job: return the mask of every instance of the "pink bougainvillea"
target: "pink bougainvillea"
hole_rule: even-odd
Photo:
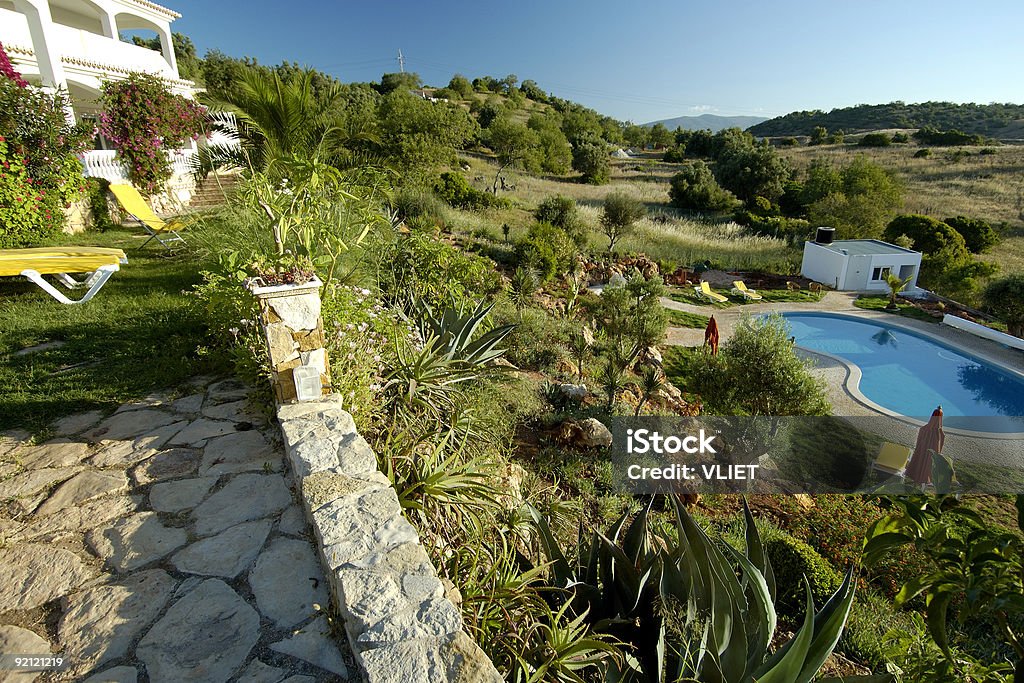
[[[196,137],[202,129],[204,110],[197,102],[171,92],[165,81],[155,76],[134,72],[124,81],[109,81],[104,84],[102,100],[104,110],[100,116],[100,132],[113,143],[134,184],[150,193],[159,192],[171,175],[171,166],[166,152],[181,147],[187,139]]]
[[[27,87],[28,83],[22,78],[21,74],[14,69],[1,42],[0,44],[0,72],[7,78],[15,83],[18,87],[23,88]]]

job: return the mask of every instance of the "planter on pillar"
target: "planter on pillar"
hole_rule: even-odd
[[[315,277],[305,284],[294,284],[263,286],[254,281],[249,281],[246,286],[259,301],[260,320],[268,350],[272,384],[276,400],[280,404],[298,400],[294,372],[297,367],[304,366],[316,369],[319,373],[323,396],[331,391],[330,369],[325,349],[319,290],[323,283]]]

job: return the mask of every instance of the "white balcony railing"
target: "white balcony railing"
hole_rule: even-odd
[[[83,164],[85,177],[94,177],[103,178],[113,183],[125,183],[129,180],[127,172],[122,163],[116,157],[116,152],[112,150],[93,150],[84,153],[79,157]],[[191,175],[193,168],[193,160],[196,154],[195,150],[175,150],[168,153],[169,158],[174,175]]]

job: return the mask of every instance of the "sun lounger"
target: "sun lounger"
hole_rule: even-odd
[[[764,298],[754,290],[748,289],[744,281],[738,280],[733,282],[734,287],[732,291],[733,292],[741,295],[745,300],[758,301]]]
[[[180,224],[173,221],[169,223],[155,215],[152,210],[134,186],[129,184],[112,184],[109,188],[124,210],[144,228],[150,236],[138,249],[144,248],[154,238],[167,249],[171,249],[169,244],[175,242],[186,242],[176,229]]]
[[[889,475],[902,476],[911,457],[912,451],[909,447],[889,442],[883,442],[878,456],[873,465],[874,469]]]
[[[725,296],[713,291],[707,281],[701,281],[700,286],[694,288],[695,293],[700,297],[705,298],[713,303],[723,303],[728,302],[728,298]]]
[[[33,282],[61,303],[70,305],[88,302],[96,295],[113,273],[119,270],[120,264],[127,263],[127,258],[121,249],[93,247],[45,247],[41,248],[9,249],[0,250],[0,276],[23,276]],[[89,288],[80,300],[71,300],[42,277],[44,275],[55,275],[58,282],[69,289]],[[87,277],[79,282],[69,274],[88,273]]]

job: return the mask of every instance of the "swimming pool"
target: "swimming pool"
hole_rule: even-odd
[[[963,351],[905,328],[843,315],[816,313],[785,313],[797,346],[842,358],[860,369],[859,383],[854,386],[868,401],[897,414],[925,421],[938,404],[943,407],[944,424],[952,428],[972,431],[1009,433],[1024,432],[1024,377],[1014,374]]]

